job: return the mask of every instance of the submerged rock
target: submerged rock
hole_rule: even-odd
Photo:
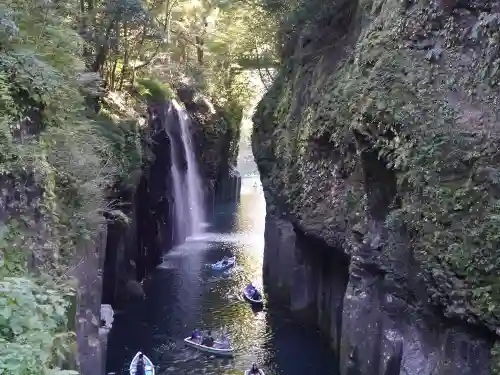
[[[500,323],[500,301],[494,291],[500,279],[499,240],[495,228],[499,228],[498,143],[499,98],[497,63],[500,56],[497,45],[500,2],[496,1],[323,1],[315,0],[301,3],[282,26],[282,67],[273,85],[258,106],[254,119],[253,149],[260,171],[268,209],[266,233],[266,276],[269,283],[289,300],[293,309],[311,309],[319,325],[328,332],[338,352],[342,374],[488,374],[490,349]],[[313,241],[324,243],[321,252]]]

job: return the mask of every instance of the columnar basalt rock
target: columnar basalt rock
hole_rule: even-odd
[[[95,234],[90,241],[83,241],[77,245],[77,257],[78,261],[72,269],[71,274],[77,281],[77,290],[75,323],[77,339],[77,360],[81,375],[105,374],[105,360],[107,341],[107,332],[101,330],[101,304],[103,280],[103,272],[106,241],[106,225],[96,228]]]
[[[266,283],[287,289],[292,307],[314,306],[318,316],[330,315],[330,326],[323,327],[337,348],[342,374],[488,374],[490,349],[498,330],[500,302],[493,291],[498,283],[497,235],[491,230],[496,227],[499,210],[495,202],[500,190],[496,181],[499,116],[497,76],[493,61],[499,58],[496,40],[500,1],[449,2],[439,1],[354,1],[302,2],[282,24],[282,69],[258,107],[254,119],[253,148],[264,187],[268,209],[266,233]],[[318,245],[297,245],[297,231],[309,241],[320,238],[335,256],[348,262],[335,261],[332,269],[342,262],[341,280],[315,281],[325,273],[301,253],[318,253]],[[324,307],[324,289],[335,290],[329,300],[344,300],[334,311]]]

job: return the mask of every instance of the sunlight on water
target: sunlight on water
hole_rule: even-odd
[[[147,296],[145,300],[129,307],[124,313],[117,315],[109,338],[107,371],[126,375],[129,361],[138,350],[143,350],[158,367],[156,374],[216,375],[241,374],[255,361],[262,365],[267,375],[300,375],[305,374],[334,375],[334,365],[330,354],[322,343],[318,343],[316,334],[292,322],[284,312],[254,310],[242,297],[242,289],[251,281],[262,286],[263,237],[265,221],[265,205],[260,184],[254,177],[243,178],[241,199],[233,224],[229,228],[216,222],[205,234],[191,238],[185,243],[174,248],[165,255],[163,262],[149,280],[144,280],[144,288]],[[194,327],[216,330],[225,327],[229,333],[235,349],[234,359],[223,359],[210,356],[184,346],[183,338],[189,335]],[[236,257],[236,266],[226,272],[213,272],[209,266],[225,255]],[[226,218],[227,212],[220,212]]]
[[[154,274],[143,283],[147,298],[137,302],[115,317],[108,344],[107,371],[122,374],[128,373],[129,362],[138,350],[144,351],[157,367],[156,374],[217,375],[242,374],[255,362],[259,363],[267,375],[333,375],[336,367],[331,354],[315,332],[305,328],[290,319],[289,315],[283,311],[255,309],[242,299],[242,290],[251,281],[261,288],[264,242],[265,216],[266,207],[261,185],[250,148],[248,133],[241,141],[238,169],[242,175],[241,198],[236,210],[229,205],[218,210],[213,225],[207,228],[205,233],[189,237],[185,243],[172,249],[163,257],[163,261]],[[235,351],[234,359],[217,358],[186,347],[183,341],[195,327],[215,330],[223,328],[229,332]],[[210,266],[224,256],[236,256],[236,265],[227,271],[213,271]]]

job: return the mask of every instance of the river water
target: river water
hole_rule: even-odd
[[[293,321],[285,310],[265,309],[258,312],[240,298],[241,291],[249,281],[254,281],[258,286],[262,287],[262,268],[264,240],[265,203],[260,184],[247,143],[243,148],[239,165],[242,176],[241,201],[237,207],[218,207],[215,219],[207,233],[191,239],[184,244],[173,249],[164,256],[164,261],[143,284],[147,296],[145,300],[129,306],[125,311],[117,313],[109,337],[106,369],[108,373],[127,374],[130,361],[137,351],[142,350],[157,367],[156,374],[205,374],[209,375],[241,374],[255,361],[270,375],[334,375],[336,367],[333,354],[316,331]],[[184,346],[183,338],[189,336],[194,327],[205,329],[226,328],[235,348],[234,359],[215,358]],[[227,275],[216,274],[206,266],[225,255],[235,255],[238,265]]]

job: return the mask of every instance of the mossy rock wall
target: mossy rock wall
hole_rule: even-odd
[[[420,305],[429,302],[448,317],[495,331],[500,323],[500,257],[497,250],[500,244],[499,167],[499,75],[500,1],[457,1],[335,0],[326,2],[315,0],[302,3],[289,12],[282,26],[282,67],[273,85],[259,104],[254,119],[253,147],[264,186],[269,212],[286,212],[297,226],[352,255],[360,233],[368,236],[374,225],[380,227],[383,252],[375,260],[389,275],[405,280],[402,295]],[[416,291],[412,279],[424,281],[425,291]]]
[[[193,121],[193,133],[200,170],[204,179],[208,186],[208,190],[215,194],[217,184],[230,177],[231,168],[236,166],[238,151],[238,146],[240,135],[240,125],[243,114],[243,110],[235,105],[228,104],[225,108],[215,106],[205,97],[194,89],[189,87],[182,87],[177,90],[179,98],[184,104],[191,116]]]

